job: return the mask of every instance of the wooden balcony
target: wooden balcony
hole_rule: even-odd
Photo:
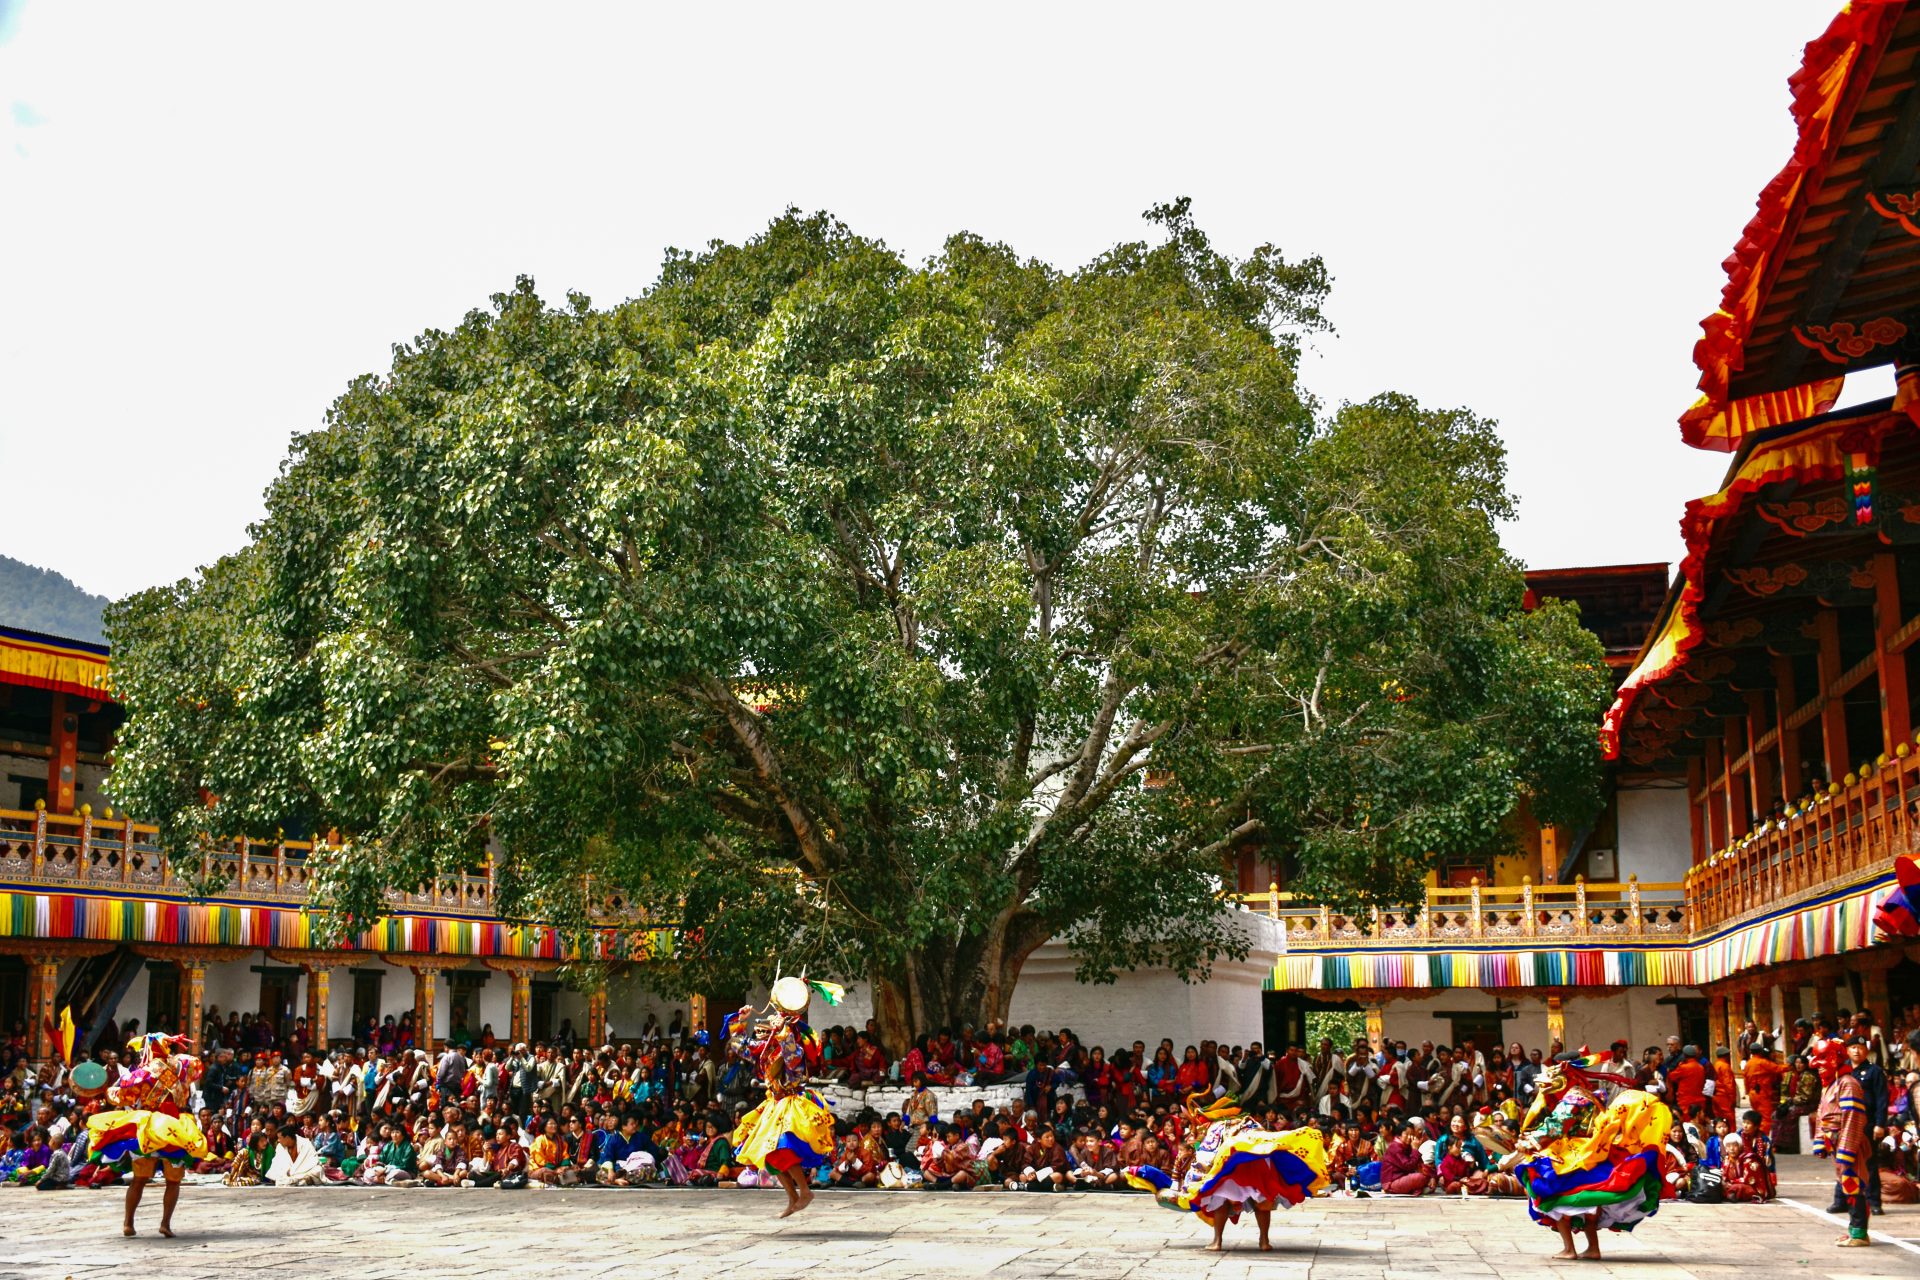
[[[1685,884],[1701,936],[1795,902],[1809,900],[1890,868],[1894,857],[1916,851],[1916,810],[1920,808],[1920,755],[1902,746],[1901,753],[1798,804],[1784,817],[1771,819],[1690,870]]]
[[[1478,944],[1539,942],[1546,946],[1585,942],[1685,944],[1693,930],[1683,883],[1641,883],[1631,878],[1628,882],[1554,885],[1480,886],[1427,889],[1423,903],[1403,908],[1371,908],[1362,915],[1350,915],[1298,899],[1274,886],[1264,893],[1233,895],[1238,902],[1283,923],[1289,951],[1338,950],[1383,944],[1471,947]]]
[[[217,885],[211,896],[245,905],[300,906],[307,902],[311,842],[288,840],[262,844],[242,837],[218,841],[190,867],[180,867],[155,842],[157,827],[128,821],[34,811],[0,810],[0,885],[26,886],[50,891],[117,892],[142,898],[194,900],[197,885]],[[495,873],[490,864],[486,873],[444,878],[411,890],[388,888],[385,899],[393,915],[434,914],[497,920]],[[586,887],[597,920],[634,923],[641,915],[622,895],[596,891],[590,881]]]

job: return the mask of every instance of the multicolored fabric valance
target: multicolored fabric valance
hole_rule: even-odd
[[[305,949],[314,947],[314,913],[299,909],[0,890],[0,938],[29,938],[200,946]],[[576,955],[560,932],[546,926],[410,915],[384,918],[337,950],[459,956],[570,959]],[[672,956],[676,939],[672,929],[596,930],[595,944],[604,958],[638,961]]]
[[[1699,943],[1663,947],[1542,949],[1520,946],[1428,951],[1390,950],[1287,954],[1278,958],[1267,988],[1280,991],[1315,991],[1646,986],[1704,986],[1763,966],[1814,959],[1862,949],[1873,945],[1873,909],[1895,883],[1892,873],[1839,891],[1821,901],[1788,909]]]

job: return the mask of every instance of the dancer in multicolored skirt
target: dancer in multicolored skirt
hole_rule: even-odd
[[[779,1216],[787,1217],[808,1207],[814,1195],[809,1184],[811,1171],[827,1163],[835,1147],[833,1119],[822,1097],[807,1084],[807,1077],[821,1067],[821,1044],[805,1019],[811,994],[818,993],[831,1004],[839,1003],[841,989],[832,984],[785,977],[774,983],[766,1017],[754,1027],[755,1010],[746,1006],[724,1020],[721,1035],[741,1058],[753,1066],[766,1088],[767,1098],[739,1121],[730,1139],[738,1162],[770,1173],[788,1194],[788,1205]]]
[[[138,1064],[120,1083],[107,1089],[107,1097],[117,1108],[88,1118],[90,1160],[103,1164],[131,1163],[132,1176],[125,1199],[124,1236],[135,1235],[134,1216],[145,1187],[159,1167],[164,1169],[164,1191],[160,1235],[172,1237],[171,1221],[187,1164],[208,1157],[207,1140],[187,1108],[191,1083],[202,1073],[202,1061],[181,1051],[190,1044],[186,1037],[154,1033],[129,1040],[128,1049],[139,1053]]]
[[[1193,1133],[1204,1131],[1193,1147],[1193,1158],[1180,1182],[1154,1166],[1136,1166],[1125,1171],[1128,1182],[1137,1187],[1154,1191],[1160,1205],[1196,1215],[1214,1230],[1209,1251],[1222,1251],[1226,1224],[1238,1221],[1243,1207],[1252,1207],[1259,1230],[1259,1249],[1272,1250],[1269,1234],[1273,1209],[1293,1206],[1327,1185],[1327,1152],[1317,1130],[1309,1128],[1282,1132],[1264,1131],[1252,1117],[1242,1114],[1237,1098],[1196,1093],[1186,1099]]]
[[[1563,1247],[1558,1257],[1599,1259],[1598,1228],[1628,1231],[1658,1210],[1661,1188],[1659,1161],[1671,1124],[1670,1110],[1653,1096],[1599,1070],[1599,1058],[1565,1054],[1544,1068],[1537,1081],[1537,1094],[1524,1120],[1513,1171],[1526,1190],[1532,1219],[1559,1231]],[[1584,1255],[1577,1253],[1573,1233],[1583,1229],[1588,1244]],[[1601,1095],[1611,1089],[1612,1097],[1603,1103]]]

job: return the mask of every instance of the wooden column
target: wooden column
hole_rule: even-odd
[[[1565,1021],[1563,997],[1554,993],[1546,998],[1547,1030],[1550,1045],[1557,1041],[1564,1049],[1565,1043]]]
[[[443,966],[417,963],[408,963],[415,978],[414,1009],[416,1046],[431,1054],[436,1048],[434,1025],[437,975]]]
[[[1797,730],[1787,730],[1787,719],[1797,707],[1795,680],[1791,657],[1775,657],[1772,661],[1776,689],[1775,703],[1782,795],[1789,802],[1800,800],[1804,794],[1805,779],[1802,774]]]
[[[1776,987],[1776,1024],[1785,1036],[1790,1036],[1793,1024],[1804,1015],[1802,1004],[1800,979],[1797,974],[1789,971],[1787,979]]]
[[[1747,748],[1747,723],[1743,717],[1728,717],[1723,720],[1724,738],[1723,758],[1728,829],[1730,840],[1745,836],[1751,828],[1752,807],[1748,789],[1748,771],[1733,767],[1741,756],[1750,754]]]
[[[1707,788],[1707,805],[1709,852],[1716,852],[1727,847],[1731,842],[1727,820],[1727,807],[1725,801],[1725,760],[1724,743],[1718,739],[1708,738],[1705,743],[1705,784]]]
[[[1840,782],[1851,769],[1843,698],[1825,697],[1820,716],[1823,738],[1823,756],[1829,784]],[[1842,673],[1838,611],[1828,608],[1816,615],[1819,648],[1817,661],[1821,694],[1825,695],[1839,679]]]
[[[1902,625],[1900,595],[1894,554],[1882,551],[1872,558],[1875,589],[1874,620],[1876,657],[1879,674],[1880,704],[1884,751],[1891,755],[1898,745],[1911,741],[1912,727],[1905,651],[1893,652],[1889,647],[1893,637]]]
[[[1778,739],[1771,752],[1763,752],[1755,746],[1750,746],[1748,780],[1752,810],[1764,820],[1772,811],[1775,801],[1781,798],[1777,789],[1779,774],[1773,763],[1781,750]],[[1747,733],[1750,744],[1758,744],[1771,727],[1768,705],[1768,694],[1756,690],[1747,694]]]
[[[596,1049],[606,1042],[607,1017],[607,997],[604,988],[598,988],[588,993],[587,1034],[587,1042],[589,1049]]]
[[[190,1041],[190,1052],[198,1055],[203,1054],[202,1040],[206,970],[204,960],[194,957],[175,961],[180,975],[180,1030]]]
[[[1712,850],[1709,844],[1709,830],[1706,817],[1704,770],[1699,759],[1688,759],[1687,764],[1687,792],[1692,852],[1691,863],[1696,866],[1704,862]]]
[[[67,695],[56,691],[52,696],[47,794],[49,811],[61,814],[74,814],[77,776],[77,716]]]
[[[1373,1004],[1366,1007],[1365,1011],[1367,1039],[1377,1053],[1385,1043],[1384,1030],[1384,1007],[1378,1004]]]
[[[329,1010],[331,966],[309,964],[304,966],[307,978],[307,1018],[311,1043],[323,1054],[329,1041]]]
[[[1708,1019],[1709,1035],[1709,1043],[1701,1046],[1710,1069],[1713,1049],[1719,1037],[1724,1035],[1728,1024],[1730,1000],[1726,992],[1722,990],[1708,993],[1709,1015]]]
[[[55,1006],[58,994],[59,972],[62,957],[58,955],[36,955],[27,958],[29,980],[28,993],[30,1053],[35,1060],[44,1062],[55,1056],[51,1033],[59,1013]]]
[[[488,969],[508,974],[511,981],[511,995],[510,1038],[515,1043],[531,1041],[531,979],[537,973],[550,972],[558,966],[554,961],[508,957],[489,957],[482,960]]]
[[[1815,991],[1817,1012],[1833,1023],[1837,1023],[1839,1003],[1836,990],[1838,974],[1831,969],[1824,969],[1815,973],[1813,984]],[[1833,1029],[1838,1030],[1837,1024]]]
[[[528,1041],[531,1035],[531,973],[523,971],[511,973],[511,1036],[516,1044]]]
[[[1884,1028],[1891,1025],[1890,995],[1887,972],[1903,958],[1901,950],[1876,948],[1850,954],[1848,964],[1861,975],[1863,1005],[1873,1016],[1874,1022]],[[1890,1049],[1897,1053],[1902,1046],[1889,1045]]]
[[[704,1030],[712,1031],[709,1025],[708,1001],[704,995],[696,994],[690,997],[689,1011],[690,1032],[697,1033]]]

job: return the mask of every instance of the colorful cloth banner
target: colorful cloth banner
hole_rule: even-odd
[[[1758,967],[1836,955],[1874,945],[1874,911],[1896,880],[1891,874],[1837,891],[1822,901],[1787,909],[1695,944],[1630,948],[1548,948],[1491,945],[1477,950],[1461,950],[1450,940],[1429,951],[1409,950],[1406,941],[1394,942],[1393,949],[1286,954],[1278,958],[1266,989],[1284,991],[1651,986],[1703,986]]]
[[[304,949],[314,948],[313,912],[301,909],[0,890],[0,938],[47,938],[199,946]],[[428,916],[385,917],[335,950],[552,959],[575,958],[562,933],[547,926]],[[673,929],[607,929],[595,931],[596,946],[603,957],[638,961],[672,956],[677,938]]]

